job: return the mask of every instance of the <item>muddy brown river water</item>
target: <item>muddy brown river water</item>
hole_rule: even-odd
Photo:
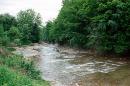
[[[22,54],[24,56],[28,58],[32,56],[36,56],[39,58],[37,66],[38,68],[42,73],[42,77],[44,80],[51,81],[49,82],[53,85],[51,86],[130,86],[130,62],[121,60],[117,57],[118,58],[100,57],[98,55],[98,57],[87,51],[83,50],[74,49],[67,47],[60,47],[57,45],[42,43],[44,44],[35,44],[32,46],[30,46],[19,48],[18,47],[16,53]]]

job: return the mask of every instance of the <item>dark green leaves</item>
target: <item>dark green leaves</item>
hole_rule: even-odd
[[[130,50],[130,5],[130,1],[126,0],[64,0],[63,6],[57,18],[53,23],[51,27],[46,27],[46,31],[49,36],[48,37],[49,41],[53,41],[57,42],[70,44],[72,46],[90,48],[94,48],[101,52],[114,52],[120,54],[122,54]]]

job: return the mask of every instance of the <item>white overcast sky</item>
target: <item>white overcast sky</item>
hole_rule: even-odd
[[[30,8],[35,10],[37,12],[41,14],[43,21],[44,22],[48,22],[46,21],[51,20],[57,17],[58,14],[60,9],[61,9],[62,5],[62,0],[0,0],[0,12],[1,14],[6,13],[8,13],[15,16],[20,10],[25,10]]]

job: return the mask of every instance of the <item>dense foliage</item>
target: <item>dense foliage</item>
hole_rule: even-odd
[[[44,35],[43,36],[43,40],[49,41],[52,42],[56,42],[62,44],[66,44],[66,43],[72,46],[95,49],[99,52],[104,52],[102,53],[108,52],[112,53],[112,52],[120,54],[124,54],[129,52],[130,48],[130,1],[128,0],[63,0],[63,6],[57,18],[57,19],[52,22],[48,22],[46,26],[43,31]]]
[[[41,23],[41,19],[40,14],[35,13],[34,11],[29,9],[29,10],[24,11],[20,11],[18,14],[17,19],[18,23],[18,27],[20,31],[21,32],[23,37],[22,40],[24,43],[27,42],[38,42],[39,40],[39,36]]]
[[[130,47],[130,1],[128,0],[63,0],[63,6],[57,18],[53,21],[49,21],[45,27],[41,28],[41,18],[39,14],[30,9],[29,10],[21,11],[18,13],[17,17],[14,17],[8,14],[6,14],[0,15],[0,46],[4,45],[15,44],[19,45],[24,44],[39,42],[40,39],[51,42],[55,43],[64,44],[68,44],[75,47],[79,47],[91,49],[95,49],[99,52],[104,52],[102,53],[108,52],[112,52],[116,53],[121,54],[129,53]]]
[[[40,34],[41,22],[41,18],[39,14],[38,14],[33,10],[31,9],[27,9],[29,10],[21,11],[19,12],[16,18],[8,14],[1,14],[0,17],[0,43],[1,47],[3,45],[16,44],[18,45],[32,43],[39,42],[40,38]]]

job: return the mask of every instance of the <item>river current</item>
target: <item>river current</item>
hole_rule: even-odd
[[[29,58],[32,56],[36,56],[39,60],[37,61],[37,65],[38,69],[42,72],[42,78],[45,80],[50,81],[51,85],[54,86],[130,86],[130,65],[129,61],[119,59],[118,57],[114,58],[104,57],[94,55],[93,53],[86,50],[75,49],[67,47],[60,46],[52,44],[42,43],[44,44],[34,44],[33,46],[29,46],[20,48],[17,48],[17,52],[16,53],[22,54],[24,57]]]

